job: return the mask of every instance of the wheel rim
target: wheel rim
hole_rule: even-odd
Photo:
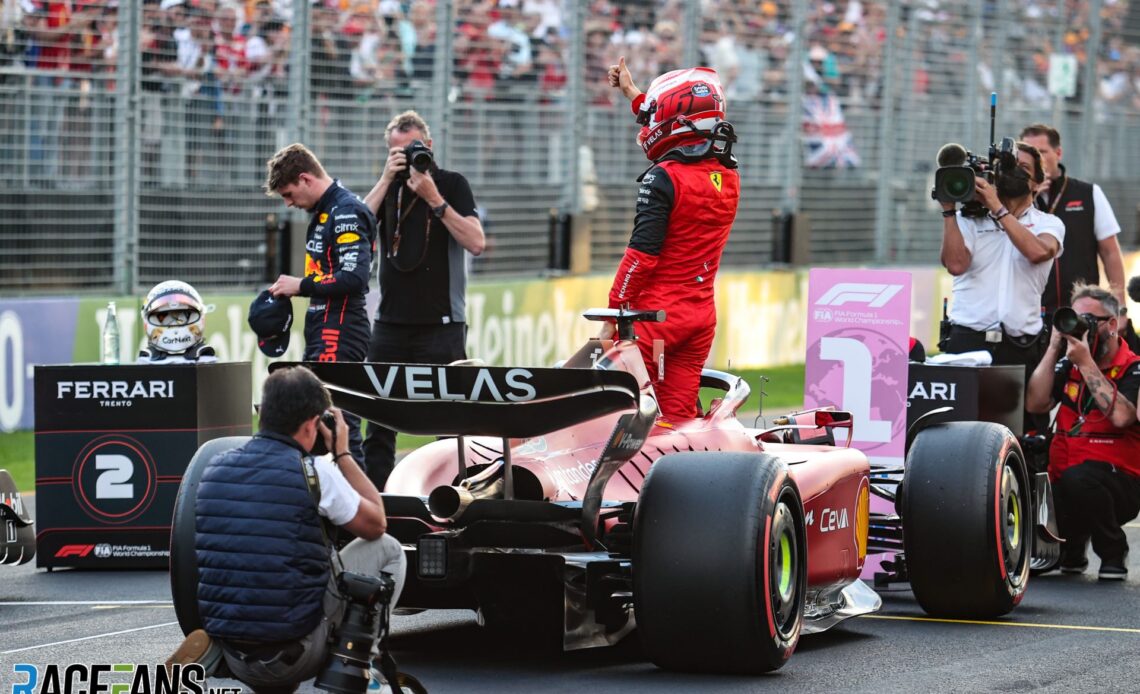
[[[769,590],[777,629],[782,637],[787,637],[794,629],[797,619],[797,592],[800,571],[798,543],[795,532],[795,525],[792,511],[782,500],[777,506],[774,512],[769,550]]]
[[[1026,546],[1023,536],[1025,517],[1020,485],[1014,470],[1007,463],[1002,474],[1002,495],[1001,499],[1002,545],[1005,567],[1010,582],[1017,582]]]

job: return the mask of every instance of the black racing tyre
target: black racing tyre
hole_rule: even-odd
[[[797,486],[782,461],[766,454],[696,452],[667,455],[653,464],[643,485],[634,517],[633,564],[634,605],[638,629],[645,651],[655,664],[669,670],[756,673],[779,669],[793,653],[800,635],[806,590],[807,560],[803,507]]]
[[[185,470],[175,501],[171,530],[170,553],[170,576],[173,604],[180,627],[186,635],[202,627],[197,599],[198,574],[195,550],[195,507],[199,482],[208,461],[218,454],[242,445],[249,440],[248,436],[216,438],[203,444],[194,455]]]
[[[949,422],[922,430],[908,452],[898,507],[902,519],[906,565],[913,592],[923,610],[934,616],[961,618],[993,618],[1008,613],[1021,601],[1028,581],[1033,542],[1032,493],[1022,452],[1015,436],[1005,426],[984,422]]]

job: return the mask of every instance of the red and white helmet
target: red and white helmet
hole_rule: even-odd
[[[649,160],[655,161],[671,150],[681,146],[706,142],[714,127],[725,118],[726,101],[721,83],[715,70],[705,67],[696,67],[668,72],[654,79],[647,92],[635,99],[632,105],[638,121],[643,126],[636,139]]]

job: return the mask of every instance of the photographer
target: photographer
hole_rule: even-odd
[[[461,174],[441,168],[434,162],[429,127],[415,111],[407,111],[394,117],[386,126],[385,137],[390,152],[381,176],[364,201],[377,216],[380,231],[379,268],[380,300],[368,349],[368,361],[443,364],[466,358],[466,316],[467,252],[478,257],[484,250],[485,238],[470,185]],[[370,422],[364,446],[367,474],[382,491],[395,461],[395,432]]]
[[[975,179],[975,199],[984,207],[984,215],[977,218],[966,216],[951,203],[942,202],[944,223],[940,262],[954,277],[949,331],[938,344],[942,352],[955,353],[983,350],[991,353],[994,364],[1021,364],[1025,366],[1027,379],[1039,362],[1043,348],[1041,337],[1043,327],[1039,301],[1051,265],[1050,260],[1061,253],[1065,229],[1060,219],[1034,208],[1032,188],[1045,179],[1040,156],[1033,146],[1017,142],[1017,166],[1000,172],[992,185],[982,176]],[[1029,430],[1042,430],[1047,421],[1037,418],[1026,423]]]
[[[1101,559],[1099,579],[1122,580],[1127,576],[1128,543],[1122,526],[1140,513],[1140,429],[1135,405],[1140,384],[1140,358],[1118,337],[1122,320],[1118,298],[1103,288],[1077,283],[1071,297],[1072,313],[1059,316],[1045,355],[1030,379],[1025,402],[1029,411],[1044,414],[1060,403],[1048,464],[1060,533],[1065,538],[1060,567],[1064,573],[1083,573],[1087,566],[1086,545],[1091,537],[1093,549]]]
[[[271,372],[262,389],[259,433],[242,446],[216,456],[205,467],[197,493],[195,542],[199,571],[198,601],[204,628],[189,635],[167,664],[201,662],[210,673],[223,658],[233,676],[257,690],[272,688],[290,692],[299,682],[315,676],[327,660],[330,632],[336,631],[347,606],[336,581],[340,570],[373,577],[388,572],[396,582],[388,610],[396,604],[405,579],[406,561],[400,543],[386,532],[387,521],[382,498],[347,451],[347,426],[339,409],[332,408],[336,435],[322,422],[322,414],[331,408],[328,392],[312,372],[302,366]],[[358,537],[338,552],[328,545],[325,522],[345,529]],[[319,435],[333,454],[332,459],[308,456]]]
[[[369,335],[369,324],[365,305],[375,236],[375,221],[371,212],[353,193],[329,176],[314,154],[302,144],[292,144],[277,152],[267,163],[266,194],[279,195],[288,207],[303,209],[311,213],[306,239],[305,278],[282,275],[268,289],[274,297],[306,296],[311,298],[305,318],[305,361],[338,362],[360,362],[365,358]],[[355,459],[363,459],[359,417],[345,412],[349,428],[349,445]]]

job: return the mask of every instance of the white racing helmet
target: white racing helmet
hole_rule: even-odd
[[[198,292],[188,283],[176,280],[160,282],[148,292],[141,313],[144,327],[150,348],[155,352],[176,355],[185,353],[203,342],[205,315],[213,307],[204,305]]]

